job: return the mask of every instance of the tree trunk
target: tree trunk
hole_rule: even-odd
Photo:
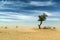
[[[39,26],[39,30],[41,27],[42,21],[41,21]]]

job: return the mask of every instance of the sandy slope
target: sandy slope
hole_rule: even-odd
[[[60,30],[55,29],[57,30],[53,30],[41,29],[40,30],[36,29],[23,28],[7,28],[9,29],[0,28],[0,40],[60,40]]]

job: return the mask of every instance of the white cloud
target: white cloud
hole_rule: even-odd
[[[54,16],[53,13],[51,13],[46,11],[42,11],[39,13],[44,13],[48,15],[49,16]]]
[[[20,19],[24,20],[28,20],[32,18],[31,16],[21,15],[16,15],[17,18]]]
[[[13,22],[15,20],[7,19],[0,19],[0,21],[2,21],[5,22],[3,21],[8,22]]]
[[[0,1],[0,11],[1,9],[11,9],[11,10],[14,10],[21,7],[26,7],[27,6],[27,3],[21,2],[20,1],[17,1],[17,2],[16,1],[4,1],[2,0],[2,1]],[[16,8],[14,8],[15,6]],[[8,5],[10,5],[8,6]],[[10,7],[9,7],[10,6]]]
[[[0,8],[4,8],[5,10],[5,6],[3,5],[8,4],[13,4],[13,2],[5,1],[1,0],[3,1],[0,1]]]
[[[31,16],[19,14],[20,15],[12,15],[10,16],[17,18],[15,19],[27,21],[30,20],[28,21],[32,20],[34,20],[32,19],[36,17],[32,16]]]
[[[51,17],[51,16],[54,17],[59,17],[60,16],[60,12],[52,12],[44,11],[40,11],[39,13],[39,11],[36,13],[43,14],[41,13],[46,13],[47,15]]]
[[[31,15],[35,16],[33,15],[37,16],[43,13],[45,13],[49,16],[57,16],[55,15],[54,14],[54,13],[46,11],[42,11],[36,10],[25,10],[30,12],[34,14]]]
[[[6,1],[2,1],[4,0],[0,1],[0,5],[1,3],[4,4],[12,4],[14,2]]]
[[[16,10],[18,8],[26,6],[24,4],[20,2],[10,1],[0,1],[0,10],[8,9],[12,10]],[[16,8],[15,9],[15,7],[16,7]]]
[[[31,0],[30,5],[41,6],[49,6],[57,4],[51,1],[46,1],[42,2],[38,1],[40,2],[35,1],[32,1]]]
[[[0,21],[10,21],[8,22],[14,21],[22,21],[20,20],[26,21],[30,21],[36,18],[33,16],[23,15],[22,13],[20,14],[21,13],[9,12],[0,12]],[[15,19],[16,19],[17,20],[15,20]]]
[[[36,17],[35,20],[37,20],[38,19],[38,15],[42,14],[42,13],[46,13],[48,15],[47,20],[49,20],[49,21],[59,21],[60,19],[59,17],[60,17],[60,15],[59,14],[60,12],[37,11],[35,10],[35,13],[37,15]],[[37,14],[38,14],[38,15]]]
[[[37,12],[33,15],[28,16],[30,15],[24,15],[24,13],[20,13],[12,12],[0,12],[0,21],[7,21],[12,22],[12,21],[16,22],[21,21],[37,21],[38,19],[38,15],[41,13],[45,13],[49,16],[54,16],[53,18],[48,17],[47,20],[52,21],[56,21],[60,20],[59,18],[55,18],[55,15],[54,17],[55,14],[49,12],[43,11],[35,11]],[[35,16],[36,13],[37,13],[39,14]],[[58,16],[58,15],[57,14],[57,16]]]
[[[46,20],[53,21],[59,21],[60,19],[60,18],[49,18]]]

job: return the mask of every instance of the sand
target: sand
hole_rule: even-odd
[[[28,28],[10,28],[4,29],[6,28],[0,28],[0,40],[60,40],[60,30],[56,29],[42,29],[38,30],[40,29]]]

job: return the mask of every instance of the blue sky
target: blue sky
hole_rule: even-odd
[[[0,0],[0,25],[22,25],[35,26],[39,24],[38,20],[37,22],[38,18],[38,14],[39,15],[43,13],[46,13],[48,16],[46,21],[42,23],[44,24],[43,25],[57,26],[60,26],[59,23],[60,25],[60,0]]]

